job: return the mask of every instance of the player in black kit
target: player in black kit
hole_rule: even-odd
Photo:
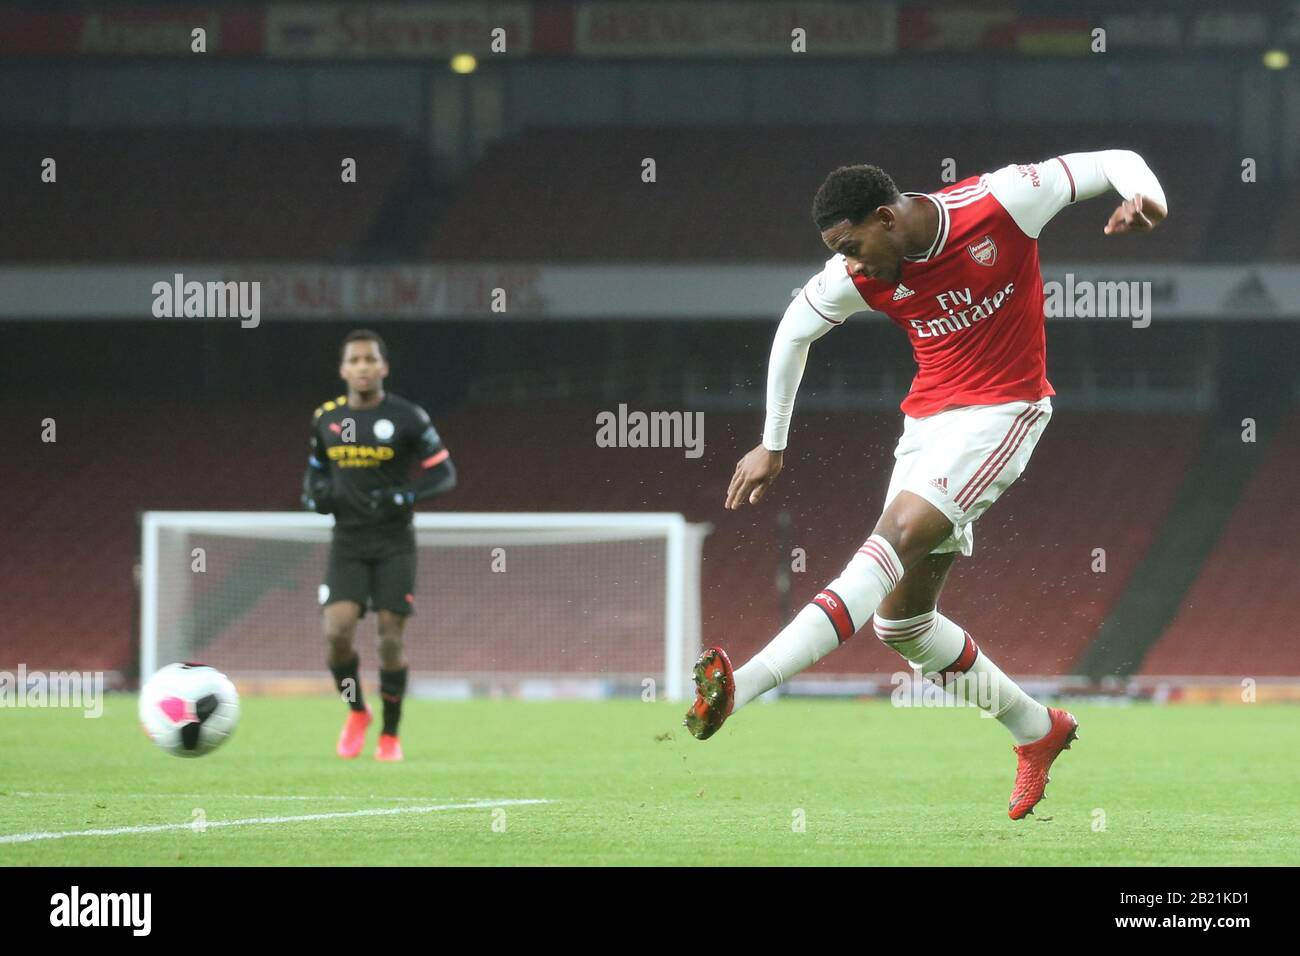
[[[360,754],[372,715],[363,698],[358,676],[359,658],[353,643],[357,623],[369,606],[377,611],[383,724],[375,758],[390,761],[403,759],[397,731],[408,672],[403,656],[403,632],[407,617],[414,612],[416,542],[412,518],[414,502],[447,492],[456,485],[456,469],[424,409],[383,389],[389,371],[386,346],[377,333],[360,329],[345,336],[339,374],[348,386],[347,395],[324,403],[314,414],[307,471],[304,477],[302,500],[306,508],[335,517],[327,574],[320,591],[325,636],[329,645],[328,665],[350,710],[336,747],[340,757],[353,758]],[[418,462],[418,477],[409,482],[413,464]]]

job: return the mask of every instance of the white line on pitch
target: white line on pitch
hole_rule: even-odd
[[[238,799],[278,801],[360,801],[373,800],[411,802],[427,800],[429,796],[384,796],[369,794],[351,796],[347,795],[279,795],[223,793],[214,792],[204,793],[123,793],[92,791],[11,791],[11,796],[27,798],[49,798],[82,797],[106,800],[118,798],[159,800],[175,798],[216,800],[221,799]],[[469,801],[480,801],[488,799],[480,797],[463,798]]]
[[[464,809],[489,809],[497,807],[542,804],[554,802],[546,799],[511,799],[503,800],[410,807],[381,808],[287,816],[247,818],[238,820],[208,821],[198,826],[193,822],[122,827],[76,831],[45,831],[0,835],[0,844],[21,843],[77,837],[107,836],[150,833],[190,829],[198,830],[225,827],[291,823],[366,816],[382,816],[413,813],[426,813]]]

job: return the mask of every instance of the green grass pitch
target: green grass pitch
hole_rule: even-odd
[[[86,719],[76,710],[0,709],[0,865],[474,865],[663,864],[1112,865],[1267,865],[1299,863],[1300,725],[1295,707],[1261,704],[1232,706],[1073,705],[1082,739],[1058,761],[1038,816],[1016,823],[1005,816],[1015,766],[1010,737],[995,723],[968,709],[891,707],[888,703],[791,699],[750,706],[707,743],[693,740],[680,725],[683,705],[614,702],[408,701],[403,729],[404,764],[380,764],[372,758],[375,726],[363,757],[346,763],[332,753],[343,710],[336,699],[247,699],[237,734],[217,753],[197,760],[176,759],[154,748],[137,728],[134,696],[110,695],[101,719]],[[51,839],[32,836],[75,831],[95,833]]]

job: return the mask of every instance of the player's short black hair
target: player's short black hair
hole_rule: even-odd
[[[357,329],[347,334],[340,347],[340,360],[346,353],[346,347],[349,343],[357,341],[372,341],[376,343],[382,359],[385,363],[389,360],[386,344],[380,335],[372,330],[364,329]]]
[[[892,178],[878,166],[864,164],[837,168],[829,174],[815,195],[812,208],[812,217],[818,229],[824,230],[846,218],[855,226],[878,207],[895,201],[900,194]]]

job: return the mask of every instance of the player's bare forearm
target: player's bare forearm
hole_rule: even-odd
[[[745,455],[737,464],[728,489],[725,506],[729,510],[738,510],[745,502],[756,506],[783,468],[783,452],[771,450],[760,444]]]

